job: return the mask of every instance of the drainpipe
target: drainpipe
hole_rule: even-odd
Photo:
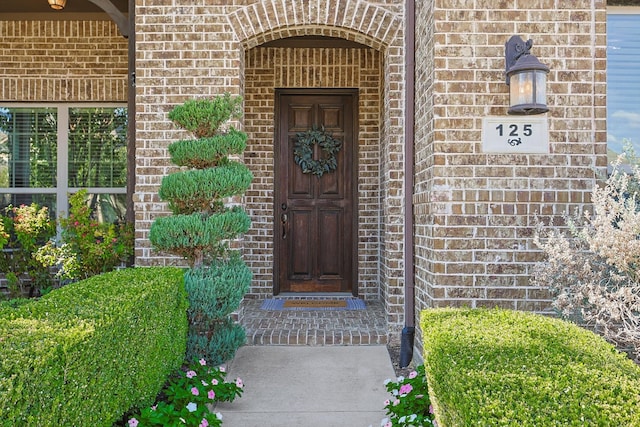
[[[402,331],[399,367],[407,367],[412,360],[415,329],[415,323],[414,242],[413,197],[414,182],[415,104],[415,0],[406,0],[405,11],[406,24],[405,29],[405,130],[404,159],[405,163],[404,186],[405,207],[404,214],[404,303],[405,325]]]
[[[127,105],[128,125],[127,164],[126,222],[130,224],[135,224],[135,214],[133,206],[133,195],[135,191],[135,184],[136,176],[135,169],[136,163],[135,159],[136,141],[136,84],[135,80],[136,62],[135,10],[135,0],[128,0],[128,24],[127,28],[128,46],[128,100]],[[133,256],[129,263],[133,264]]]

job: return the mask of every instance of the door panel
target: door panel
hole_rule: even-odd
[[[355,185],[357,181],[357,92],[352,90],[319,90],[307,92],[300,90],[278,90],[276,97],[276,182],[275,207],[277,230],[276,235],[276,272],[274,278],[274,292],[357,292],[355,259],[356,253],[355,223],[356,219]],[[314,127],[323,127],[335,138],[342,141],[342,147],[336,156],[338,168],[319,177],[303,171],[295,162],[293,152],[298,133],[306,131]],[[314,148],[314,158],[318,159],[325,155],[317,144]]]
[[[343,230],[342,224],[344,220],[341,210],[331,209],[324,209],[319,212],[319,227],[322,231],[323,239],[319,242],[318,267],[320,277],[326,279],[333,278],[331,279],[339,278],[343,269],[342,262],[344,255],[341,250],[342,246],[339,242],[342,242],[344,238],[341,234]]]

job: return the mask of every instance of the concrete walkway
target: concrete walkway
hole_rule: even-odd
[[[385,389],[384,380],[395,376],[386,346],[382,345],[367,346],[247,346],[240,348],[228,368],[227,380],[242,379],[245,385],[244,395],[233,402],[217,404],[216,410],[222,413],[224,427],[288,427],[357,427],[380,426],[380,422],[385,416],[383,401],[390,397]]]

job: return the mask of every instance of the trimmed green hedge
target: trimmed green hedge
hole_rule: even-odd
[[[183,270],[176,268],[136,268],[107,273],[55,290],[41,299],[15,308],[0,310],[0,426],[110,426],[130,408],[151,405],[169,375],[183,364],[186,346],[187,322],[186,314],[187,302],[183,281]]]
[[[439,424],[443,427],[472,426],[640,426],[640,368],[599,336],[568,322],[529,313],[502,310],[468,309],[437,309],[423,311],[421,315],[426,373]]]

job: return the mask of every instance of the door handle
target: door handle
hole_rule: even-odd
[[[288,216],[286,213],[282,213],[281,215],[282,233],[282,239],[286,239],[287,235],[287,228]]]

